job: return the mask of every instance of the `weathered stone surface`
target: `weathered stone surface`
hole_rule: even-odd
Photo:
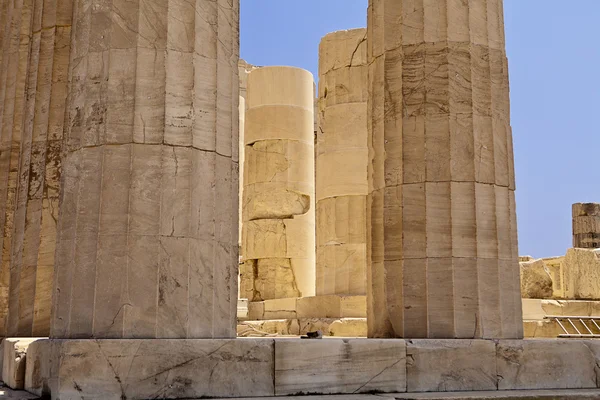
[[[524,336],[526,339],[541,338],[549,338],[554,339],[558,338],[560,334],[564,334],[564,332],[555,320],[526,320],[523,322],[524,326]]]
[[[576,248],[568,250],[563,262],[562,261],[561,277],[564,293],[564,298],[569,299],[579,299],[596,300],[600,299],[600,256],[599,252],[589,249],[581,249]]]
[[[272,339],[178,340],[72,340],[56,341],[54,361],[55,374],[51,382],[52,397],[63,399],[80,398],[104,400],[167,398],[186,398],[268,396],[274,395],[274,345]]]
[[[30,1],[5,2],[6,12],[2,13],[0,31],[2,31],[0,77],[0,336],[6,336],[5,328],[8,324],[7,318],[9,293],[10,269],[14,229],[15,210],[17,201],[17,186],[19,179],[20,152],[25,120],[25,116],[28,112],[27,83],[29,76],[29,66],[30,54],[38,48],[41,33],[37,33],[34,41],[34,27],[39,21],[42,1]],[[13,298],[18,291],[13,290]]]
[[[572,205],[573,231],[573,248],[589,248],[593,249],[600,248],[600,204],[596,203],[577,203]]]
[[[292,319],[276,319],[259,321],[245,321],[238,325],[238,333],[243,333],[243,336],[263,336],[267,335],[288,336],[294,336],[303,335],[309,332],[322,331],[324,336],[346,338],[367,337],[367,318],[294,318]],[[251,327],[250,331],[245,327]]]
[[[299,298],[297,302],[297,313],[300,318],[366,318],[366,296],[352,296],[330,295],[328,296],[320,296]]]
[[[7,334],[13,336],[49,336],[52,285],[58,211],[62,142],[71,39],[72,1],[64,0],[45,0],[37,2],[34,13],[28,69],[27,94],[21,138],[19,175],[17,179],[16,198],[10,261],[10,292]]]
[[[370,337],[467,338],[521,338],[523,333],[520,296],[513,152],[510,119],[508,67],[504,44],[503,1],[472,2],[437,1],[435,7],[425,0],[370,0],[368,25],[370,98],[369,143],[372,161],[369,167],[370,258],[369,281],[373,298],[369,310]]]
[[[542,259],[550,276],[552,280],[553,296],[555,298],[564,298],[563,275],[562,271],[564,260],[564,256],[557,257],[551,257]]]
[[[28,346],[37,339],[33,338],[8,338],[3,340],[3,356],[2,369],[2,381],[9,387],[13,389],[24,389],[26,365],[26,356]]]
[[[497,345],[498,389],[503,390],[528,389],[557,389],[580,388],[596,388],[596,357],[589,344],[584,341],[558,340],[526,340],[522,341],[500,340]]]
[[[496,349],[494,341],[476,340],[407,340],[407,392],[457,391],[496,390]]]
[[[521,294],[523,298],[539,299],[550,298],[553,296],[553,282],[550,273],[543,260],[535,260],[537,261],[525,262],[521,262],[520,265],[521,287]]]
[[[50,395],[50,382],[52,371],[52,346],[49,339],[40,339],[29,344],[26,355],[27,359],[25,370],[25,378],[24,389],[41,397]]]
[[[253,70],[248,76],[244,142],[244,168],[242,204],[243,223],[241,243],[244,265],[241,279],[242,295],[253,301],[315,295],[315,233],[314,160],[314,112],[313,77],[308,71],[289,67],[266,67]]]
[[[343,318],[333,321],[329,326],[329,335],[333,337],[367,337],[367,327],[366,318]]]
[[[310,340],[293,339],[289,340],[276,340],[275,345],[275,395],[345,393],[367,393],[374,390],[380,392],[406,392],[406,343],[402,340],[363,340],[344,339]]]
[[[366,295],[367,242],[366,219],[366,197],[368,193],[367,169],[369,160],[367,122],[368,75],[366,29],[355,29],[347,31],[339,31],[326,35],[321,42],[319,52],[319,128],[317,132],[316,165],[317,225],[317,295]]]
[[[262,301],[258,301],[252,302],[249,306],[249,320],[255,320],[309,318],[329,319],[334,318],[366,318],[366,296],[349,296],[331,295],[329,296],[299,297],[287,298],[280,298]]]
[[[301,295],[296,282],[295,275],[292,265],[292,261],[288,258],[270,258],[245,261],[243,265],[240,277],[243,284],[241,295],[253,302],[259,302],[265,300],[297,297]]]
[[[366,196],[343,196],[322,199],[318,200],[317,209],[318,220],[317,225],[317,295],[333,294],[345,295],[365,295],[367,286],[366,277],[366,260],[367,254],[366,237],[367,233],[366,208]]]
[[[235,337],[237,296],[238,234],[238,119],[239,1],[153,2],[134,0],[116,14],[114,7],[92,7],[84,2],[74,2],[73,59],[78,60],[69,67],[69,99],[67,103],[62,184],[51,336],[55,338],[220,338]]]

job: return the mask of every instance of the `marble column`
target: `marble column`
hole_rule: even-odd
[[[572,206],[573,248],[584,248],[595,249],[600,248],[600,204],[596,203],[577,203]]]
[[[255,301],[315,295],[315,227],[314,186],[314,85],[312,74],[307,71],[290,67],[263,67],[251,72],[248,79],[247,104],[245,123],[245,150],[242,247],[243,263],[241,274],[241,297]]]
[[[366,249],[367,245],[366,218],[366,207],[368,190],[367,167],[368,162],[367,129],[368,68],[366,28],[330,33],[321,40],[319,56],[319,129],[317,133],[316,180],[316,212],[317,268],[316,295],[366,295]]]
[[[235,338],[237,288],[238,98],[239,0],[230,0],[96,1],[77,0],[75,4],[65,142],[51,332],[52,338]]]
[[[0,70],[0,246],[1,250],[0,259],[0,336],[4,336],[8,310],[10,269],[12,250],[12,240],[14,229],[14,221],[21,141],[23,134],[29,59],[32,42],[32,31],[34,23],[34,0],[20,0],[18,1],[4,1],[2,7],[1,25],[2,33],[2,62]]]
[[[438,0],[433,3],[427,0],[370,0],[369,10],[370,114],[370,195],[369,333],[371,337],[444,338],[521,338],[523,334],[520,298],[513,153],[510,122],[508,68],[505,48],[502,0],[474,1]]]
[[[20,162],[16,194],[16,200],[10,262],[10,290],[7,332],[8,336],[48,336],[50,331],[50,316],[59,190],[61,167],[60,163],[70,50],[70,40],[73,0],[44,0],[35,3],[27,81],[25,110],[20,153]]]

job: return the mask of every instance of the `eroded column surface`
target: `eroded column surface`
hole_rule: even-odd
[[[315,295],[315,232],[314,179],[314,85],[312,74],[307,71],[290,67],[266,67],[252,71],[248,79],[247,108],[245,122],[245,150],[242,253],[244,262],[241,274],[241,297],[254,301]]]
[[[1,249],[0,278],[0,335],[4,336],[8,309],[10,266],[12,250],[12,240],[14,229],[14,216],[19,166],[19,159],[26,103],[26,89],[30,51],[32,43],[32,33],[34,22],[34,5],[38,4],[32,0],[22,0],[18,1],[4,1],[2,5],[2,13],[0,17],[2,33],[2,55],[0,73],[0,245]]]
[[[366,28],[331,33],[323,38],[320,45],[319,62],[319,96],[320,128],[317,132],[316,183],[316,212],[317,268],[316,295],[366,295],[366,245],[367,241],[366,222],[366,209],[368,189],[367,170],[368,159],[367,132],[367,115],[368,77]]]
[[[573,248],[589,248],[593,249],[600,248],[600,204],[596,203],[577,203],[572,205],[573,243]]]
[[[33,14],[33,24],[29,65],[27,75],[26,101],[20,153],[20,164],[18,177],[10,262],[10,290],[7,332],[8,336],[48,336],[50,331],[50,317],[59,190],[61,168],[60,164],[68,74],[72,12],[72,0],[46,0],[36,2]]]
[[[239,0],[200,0],[193,2],[170,0],[156,2],[135,0],[119,7],[118,2],[89,5],[81,1],[75,2],[69,92],[59,221],[51,336],[57,338],[213,338],[235,337],[237,287],[238,97]]]
[[[370,140],[372,163],[370,170],[370,268],[369,335],[419,338],[522,338],[522,327],[514,188],[514,168],[509,109],[508,69],[505,50],[502,0],[466,1],[437,0],[434,7],[428,0],[370,0],[369,14],[370,104]]]

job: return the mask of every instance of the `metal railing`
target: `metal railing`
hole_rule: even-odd
[[[564,333],[557,336],[560,338],[600,338],[600,317],[567,316],[545,316],[544,319],[556,321]]]

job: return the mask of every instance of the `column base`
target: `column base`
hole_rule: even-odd
[[[464,340],[340,339],[326,338],[321,340],[279,339],[178,340],[41,340],[29,346],[27,357],[26,389],[33,392],[42,388],[41,395],[50,392],[53,399],[119,400],[166,399],[198,399],[210,397],[264,397],[317,394],[401,393],[522,390],[599,389],[600,341],[586,340]]]

